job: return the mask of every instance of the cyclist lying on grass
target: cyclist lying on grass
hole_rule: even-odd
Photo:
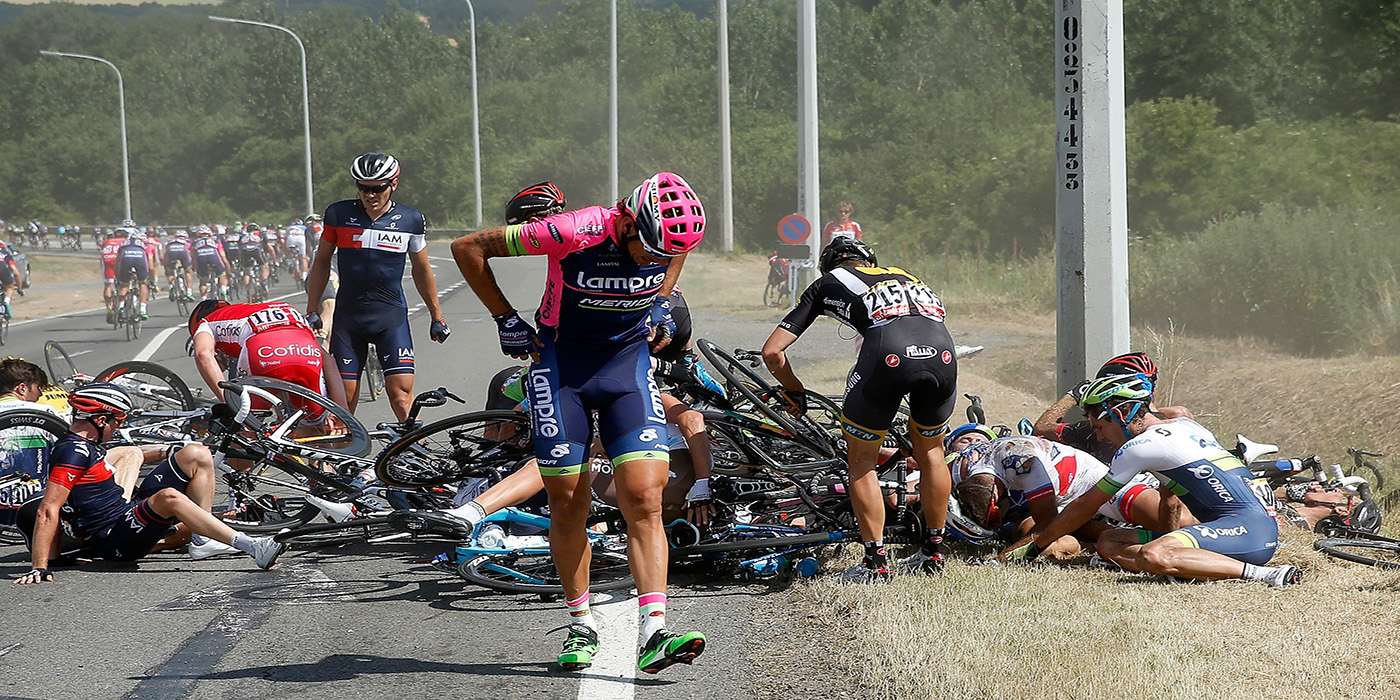
[[[160,463],[136,489],[133,502],[127,502],[99,443],[110,440],[134,406],[122,388],[104,381],[86,384],[69,395],[74,418],[71,430],[56,443],[51,453],[50,478],[43,497],[21,508],[21,526],[32,553],[33,569],[15,581],[21,585],[54,581],[49,562],[60,554],[61,529],[82,541],[80,555],[120,562],[132,562],[148,554],[178,521],[188,526],[197,539],[190,544],[190,557],[197,559],[238,550],[250,555],[261,569],[271,568],[286,547],[269,537],[253,538],[229,528],[210,513],[214,489],[214,465],[209,449],[202,445],[148,447],[146,458]],[[25,512],[33,513],[33,523],[26,522]]]
[[[951,433],[949,462],[956,496],[966,515],[983,528],[997,530],[1011,513],[1025,513],[1014,531],[1012,550],[1045,530],[1060,511],[1075,499],[1094,488],[1110,469],[1086,452],[1031,436],[996,437],[988,426],[967,423]],[[1124,522],[1152,530],[1165,530],[1167,518],[1180,525],[1196,522],[1189,513],[1163,514],[1157,480],[1149,474],[1140,474],[1116,491],[1090,519],[1070,534],[1053,541],[1045,551],[1059,559],[1080,554],[1082,542],[1092,544]]]
[[[1145,373],[1102,377],[1087,387],[1080,401],[1099,439],[1118,448],[1108,473],[1099,480],[1098,487],[1079,496],[1026,544],[1003,555],[1006,560],[1029,561],[1062,536],[1076,531],[1121,489],[1141,473],[1151,472],[1174,493],[1163,498],[1169,513],[1172,497],[1176,497],[1202,522],[1183,527],[1178,523],[1163,523],[1163,531],[1112,530],[1099,538],[1099,554],[1130,571],[1201,580],[1236,578],[1263,581],[1276,587],[1299,583],[1302,573],[1293,565],[1266,566],[1278,546],[1278,527],[1250,486],[1250,471],[1238,458],[1226,451],[1206,428],[1188,418],[1171,419],[1150,410],[1154,386]]]

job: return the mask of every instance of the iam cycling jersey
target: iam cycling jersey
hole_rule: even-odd
[[[903,398],[908,395],[911,414],[910,427],[929,438],[942,433],[956,401],[956,356],[953,342],[943,322],[945,314],[941,299],[918,278],[898,268],[840,266],[819,278],[803,292],[796,307],[779,323],[779,327],[799,336],[821,315],[828,315],[864,336],[860,354],[848,378],[843,408],[843,428],[852,438],[868,442],[882,440]]]
[[[1210,431],[1190,419],[1178,418],[1154,425],[1122,446],[1115,455],[1109,471],[1097,485],[1104,491],[1114,494],[1139,473],[1151,472],[1174,492],[1201,523],[1167,533],[1188,546],[1216,552],[1257,565],[1267,564],[1277,546],[1277,524],[1250,486],[1251,473],[1241,461],[1222,447]]]
[[[331,352],[338,360],[342,378],[353,381],[359,378],[367,358],[369,343],[374,345],[385,375],[414,373],[414,351],[402,282],[407,256],[426,249],[426,221],[421,212],[395,202],[379,219],[371,220],[360,201],[353,199],[335,203],[325,210],[323,240],[331,242],[337,249],[337,268],[340,284],[336,293],[337,309],[331,337]]]
[[[506,242],[511,255],[547,255],[549,259],[546,287],[536,318],[541,327],[553,329],[559,342],[615,346],[646,338],[651,306],[664,281],[668,265],[635,262],[624,246],[619,245],[615,229],[618,209],[593,206],[551,216],[539,221],[506,227]]]
[[[986,442],[976,443],[951,456],[949,462],[955,485],[975,474],[989,473],[1004,487],[1014,506],[1032,503],[1047,498],[1054,498],[1057,511],[1062,511],[1070,502],[1093,489],[1109,471],[1108,467],[1088,453],[1060,444],[1030,436],[1009,436]],[[1132,502],[1145,491],[1156,488],[1159,482],[1149,474],[1140,474],[1115,492],[1112,499],[1099,508],[1098,514],[1106,519],[1117,522],[1135,523],[1130,515]]]
[[[276,378],[302,386],[319,394],[324,394],[322,351],[310,327],[297,311],[284,302],[252,304],[234,304],[217,310],[205,317],[195,331],[195,336],[207,333],[214,338],[216,351],[236,360],[236,376],[254,375]]]

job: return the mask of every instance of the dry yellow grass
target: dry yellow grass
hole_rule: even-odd
[[[753,655],[756,665],[773,669],[772,680],[756,689],[756,697],[815,697],[995,699],[1369,698],[1400,697],[1400,587],[1400,574],[1330,560],[1312,550],[1312,534],[1286,529],[1275,563],[1294,563],[1306,572],[1301,586],[1278,590],[1256,583],[1167,584],[1161,577],[1087,570],[1082,557],[1061,565],[991,568],[956,563],[939,579],[900,576],[888,585],[841,585],[831,576],[797,585],[772,600],[772,645]],[[1253,342],[1196,338],[1176,328],[1134,330],[1134,347],[1152,352],[1163,367],[1163,388],[1173,403],[1187,405],[1226,443],[1239,431],[1291,454],[1319,453],[1328,461],[1343,461],[1346,445],[1366,446],[1381,452],[1400,451],[1400,428],[1389,399],[1400,389],[1400,362],[1391,357],[1295,358]],[[1007,343],[960,362],[959,391],[981,394],[992,421],[1010,423],[1023,416],[1034,419],[1053,400],[1054,318],[1011,311],[988,316],[950,314],[951,330],[974,329],[1005,335]],[[696,258],[686,266],[691,305],[745,318],[775,320],[781,314],[758,305],[766,268],[761,258]],[[849,363],[831,361],[801,368],[803,379],[824,391],[838,391]],[[857,552],[850,546],[843,555],[825,563],[831,572],[856,563]],[[949,300],[949,309],[982,308],[975,300]],[[792,675],[794,666],[813,671]]]

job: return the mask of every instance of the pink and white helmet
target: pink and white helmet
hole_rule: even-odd
[[[700,200],[685,180],[675,173],[661,172],[644,181],[623,201],[622,208],[636,220],[641,243],[649,255],[667,258],[677,256],[696,248],[704,237],[705,217]]]

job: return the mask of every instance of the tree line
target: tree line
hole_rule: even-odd
[[[1395,3],[1370,0],[1125,0],[1130,227],[1139,238],[1183,237],[1210,223],[1274,208],[1393,208],[1399,176],[1400,24]],[[0,218],[108,222],[120,216],[121,186],[115,87],[111,71],[101,65],[38,56],[42,48],[96,54],[120,65],[126,80],[133,207],[138,220],[169,221],[304,216],[299,56],[293,42],[280,32],[217,24],[194,12],[155,9],[132,19],[69,4],[32,6],[0,28],[0,118],[0,167],[14,175]],[[822,202],[853,201],[857,217],[876,241],[901,252],[981,251],[994,258],[1050,249],[1054,224],[1053,4],[1048,0],[820,0],[818,13]],[[353,155],[372,150],[392,152],[405,164],[401,197],[441,225],[473,222],[471,64],[465,22],[453,15],[445,32],[406,2],[369,15],[362,4],[295,4],[228,0],[209,12],[284,24],[304,38],[308,53],[317,206],[353,194],[346,170]],[[607,199],[608,0],[568,0],[531,15],[478,16],[483,208],[490,224],[508,193],[535,180],[554,179],[578,205]],[[620,185],[624,192],[647,173],[667,168],[684,174],[717,211],[719,183],[717,53],[713,2],[678,5],[619,1]],[[729,15],[736,232],[740,245],[756,250],[772,245],[776,221],[796,208],[796,27],[792,2],[732,0]]]

